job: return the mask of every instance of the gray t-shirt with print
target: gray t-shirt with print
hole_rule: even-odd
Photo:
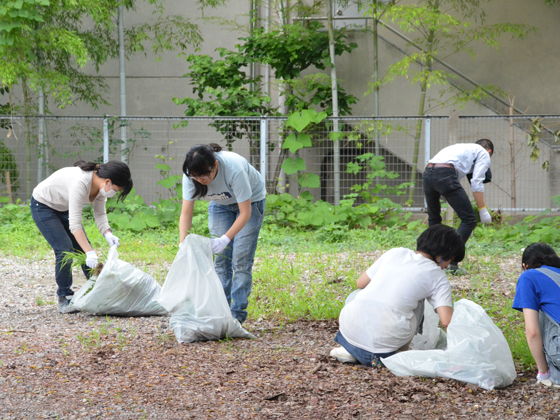
[[[266,193],[264,182],[259,172],[253,167],[249,163],[245,158],[235,153],[226,151],[216,152],[216,156],[218,163],[218,172],[214,180],[208,184],[208,194],[202,199],[210,201],[214,201],[222,205],[229,205],[243,202],[250,199],[252,203],[265,199]],[[194,201],[193,196],[195,189],[193,181],[183,174],[183,199],[190,201]]]

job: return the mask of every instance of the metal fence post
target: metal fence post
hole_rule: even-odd
[[[266,116],[263,116],[260,121],[260,172],[266,187],[267,179],[267,148],[268,126],[268,120]]]
[[[105,163],[109,161],[109,134],[108,119],[104,117],[103,122],[103,163]]]
[[[424,168],[425,168],[429,161],[431,157],[431,118],[427,117],[425,121],[425,142],[424,146],[425,150],[424,157]],[[424,198],[424,206],[427,210],[427,203],[425,197]]]
[[[424,167],[426,166],[429,161],[431,157],[431,120],[432,119],[428,118],[425,121],[425,158]]]

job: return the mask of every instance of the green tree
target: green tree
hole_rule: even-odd
[[[87,74],[84,69],[85,63],[91,64],[96,72],[108,60],[118,57],[117,16],[118,6],[123,5],[127,11],[135,11],[138,0],[125,0],[118,2],[107,0],[15,0],[4,2],[0,9],[0,51],[2,58],[0,65],[1,83],[8,87],[19,84],[28,86],[32,93],[36,93],[40,88],[61,107],[81,100],[94,107],[106,102],[102,95],[108,88],[103,79],[96,75]],[[138,52],[146,53],[149,47],[156,55],[167,50],[186,50],[189,45],[198,46],[202,40],[198,26],[189,19],[179,15],[165,15],[163,0],[148,0],[153,7],[153,20],[126,28],[125,35],[127,57]],[[198,0],[201,6],[222,4],[224,0]]]
[[[108,91],[108,85],[97,73],[103,64],[119,55],[117,25],[118,7],[123,6],[128,12],[134,12],[139,0],[122,0],[117,2],[109,0],[14,0],[2,2],[0,6],[0,84],[9,88],[20,84],[24,105],[20,108],[24,115],[33,115],[36,111],[36,99],[39,92],[44,93],[46,109],[50,98],[55,106],[62,107],[79,102],[84,102],[96,108],[101,104],[108,104],[103,95]],[[146,52],[149,48],[156,54],[172,49],[186,50],[189,45],[198,46],[202,40],[198,26],[189,19],[179,15],[165,15],[164,0],[146,0],[153,8],[152,20],[125,29],[126,56]],[[31,122],[27,118],[26,123],[28,191],[29,185],[32,141]],[[201,7],[223,4],[225,0],[197,0]],[[94,75],[83,68],[88,63],[94,68]]]
[[[257,28],[248,36],[240,39],[243,43],[238,44],[235,51],[218,48],[221,60],[214,60],[210,56],[191,54],[185,58],[189,63],[189,72],[184,76],[190,79],[196,98],[173,98],[176,105],[187,105],[185,116],[209,115],[214,116],[233,116],[244,117],[268,115],[280,115],[277,107],[271,105],[271,97],[262,90],[260,76],[251,77],[245,70],[251,63],[268,64],[275,73],[275,77],[282,80],[285,85],[294,89],[283,89],[287,96],[286,104],[295,110],[303,110],[313,106],[321,107],[332,116],[332,97],[330,79],[317,74],[298,79],[302,71],[312,66],[323,70],[329,62],[328,46],[329,46],[328,33],[319,30],[323,27],[320,22],[311,22],[283,25],[267,32],[262,28]],[[259,124],[255,120],[235,121],[218,119],[213,125],[225,138],[229,147],[236,140],[245,137],[251,142],[259,136]],[[335,54],[340,55],[357,47],[356,43],[348,43],[342,30],[336,32]],[[348,94],[339,86],[339,99],[340,115],[348,115],[352,104],[356,103],[356,98]],[[273,179],[278,179],[281,164],[287,156],[289,149],[283,148]]]
[[[447,71],[434,68],[435,62],[460,52],[467,52],[474,60],[475,56],[473,44],[479,42],[497,49],[499,36],[506,34],[521,38],[534,29],[526,25],[510,23],[486,24],[484,10],[481,5],[491,0],[420,0],[416,4],[394,5],[382,10],[387,18],[398,25],[403,31],[413,34],[413,45],[419,49],[409,54],[399,61],[390,65],[385,75],[374,82],[373,87],[380,86],[391,82],[398,77],[403,77],[418,85],[421,92],[417,115],[424,115],[444,106],[452,104],[461,106],[468,101],[477,100],[485,96],[487,91],[500,92],[498,86],[484,86],[456,91],[447,81],[456,76]],[[411,179],[412,184],[416,181],[416,176],[421,132],[423,120],[418,120],[415,135]],[[434,107],[426,108],[427,91],[434,85],[440,86],[440,97]],[[368,14],[379,19],[380,9],[371,7]],[[412,197],[414,185],[412,185],[408,197]],[[445,95],[449,99],[442,100]]]

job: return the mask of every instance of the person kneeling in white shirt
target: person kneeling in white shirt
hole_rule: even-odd
[[[451,297],[451,287],[445,271],[452,260],[459,262],[464,258],[465,252],[464,242],[456,230],[446,225],[439,224],[428,227],[418,238],[416,251],[404,248],[396,248],[387,252],[360,276],[357,281],[358,290],[349,296],[339,318],[339,331],[334,340],[343,347],[333,349],[330,355],[343,362],[355,363],[359,362],[367,366],[375,366],[380,364],[379,358],[388,357],[407,348],[423,321],[424,299],[428,300],[439,316],[441,323],[445,328],[449,325],[453,313]]]

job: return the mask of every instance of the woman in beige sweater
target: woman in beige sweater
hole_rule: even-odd
[[[90,162],[78,161],[71,167],[62,168],[40,183],[33,191],[30,204],[32,217],[40,231],[54,251],[56,260],[55,276],[58,287],[58,311],[62,313],[73,312],[68,305],[73,296],[71,263],[62,264],[64,253],[78,251],[86,253],[86,263],[82,268],[85,275],[89,279],[89,270],[97,265],[97,256],[88,239],[82,224],[82,209],[84,205],[92,204],[95,221],[99,230],[111,246],[120,244],[118,238],[113,234],[108,222],[106,211],[106,200],[120,192],[118,200],[123,201],[132,188],[133,184],[129,168],[125,163],[118,161],[111,161],[101,165]]]

